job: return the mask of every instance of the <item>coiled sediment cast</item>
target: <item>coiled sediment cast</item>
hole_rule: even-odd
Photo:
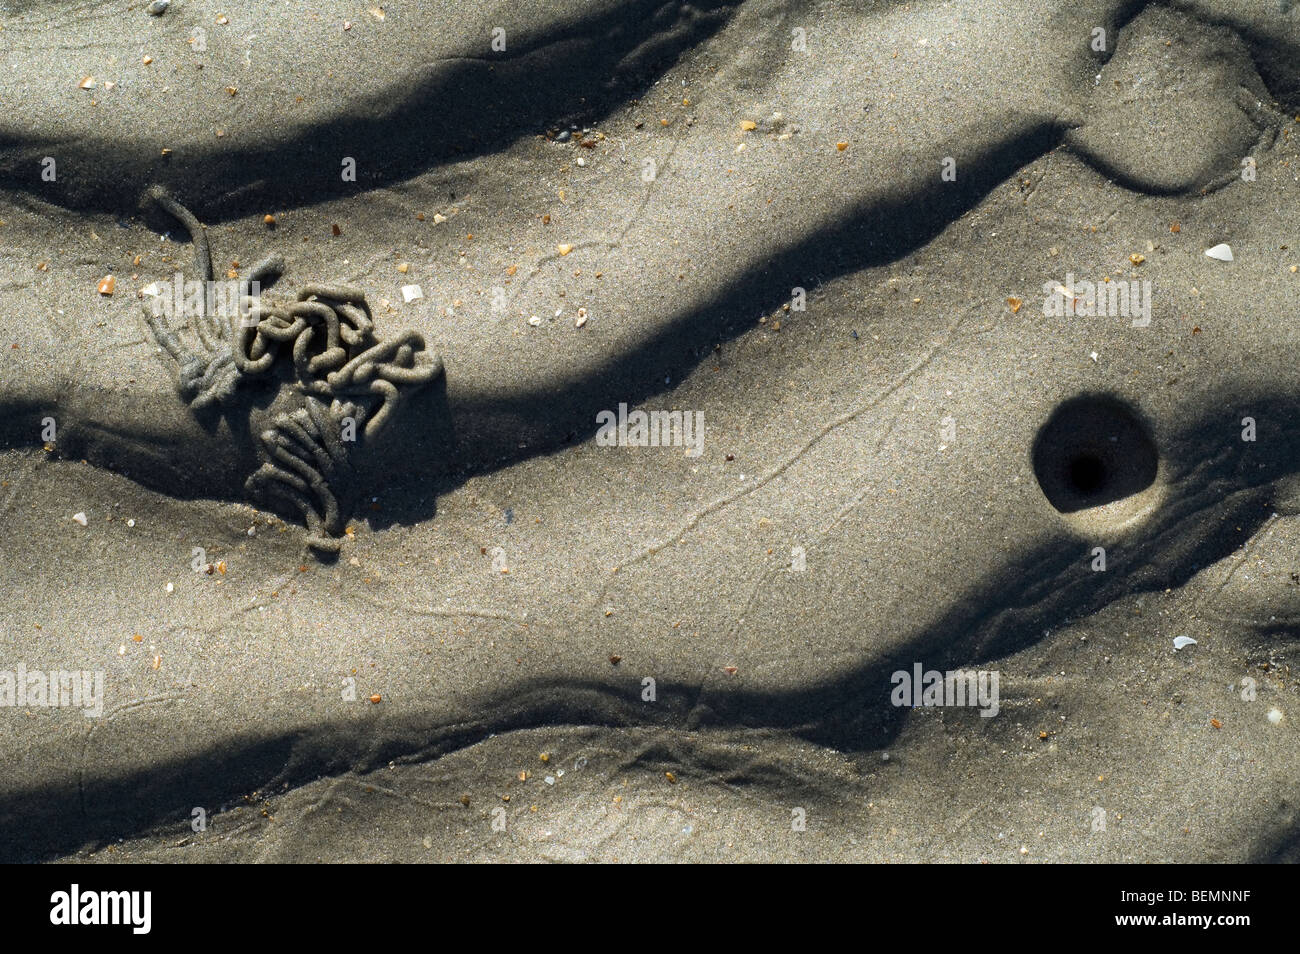
[[[315,551],[338,552],[348,515],[347,506],[356,490],[354,455],[359,445],[375,441],[407,396],[437,379],[444,371],[439,357],[427,353],[421,335],[408,330],[385,342],[376,337],[371,310],[361,289],[343,285],[309,284],[289,304],[269,305],[253,292],[254,287],[283,273],[283,261],[274,255],[258,263],[242,281],[236,315],[217,316],[203,303],[191,317],[200,351],[189,349],[156,308],[145,307],[146,321],[157,342],[178,365],[178,391],[194,411],[234,405],[239,384],[256,379],[269,380],[276,369],[290,367],[289,385],[302,397],[302,407],[277,414],[258,436],[259,467],[245,482],[245,491],[253,500],[290,505],[300,513],[309,531],[308,543]],[[149,195],[187,228],[194,242],[197,266],[206,284],[212,277],[210,250],[200,222],[164,191],[155,188]]]

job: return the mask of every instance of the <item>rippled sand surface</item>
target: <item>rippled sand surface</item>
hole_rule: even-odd
[[[1300,575],[1300,9],[1271,0],[1161,3],[578,2],[290,4],[175,2],[159,17],[137,2],[0,3],[0,593],[0,858],[87,861],[1297,861]],[[268,462],[264,432],[312,401],[287,346],[269,374],[234,381],[215,411],[186,404],[183,370],[144,320],[149,286],[200,272],[187,228],[157,200],[164,193],[200,220],[216,279],[236,283],[271,254],[284,263],[263,300],[283,309],[321,282],[364,292],[375,341],[420,340],[391,366],[440,368],[428,383],[403,387],[385,424],[339,453],[337,525],[319,532],[299,507],[250,495],[246,478]],[[978,671],[997,696],[975,705],[898,704],[899,682],[919,671]],[[19,670],[100,675],[102,713],[18,695]],[[335,379],[323,429],[374,419],[386,392]],[[699,423],[688,439],[638,447],[636,411]],[[177,338],[200,355],[196,324],[176,321]]]

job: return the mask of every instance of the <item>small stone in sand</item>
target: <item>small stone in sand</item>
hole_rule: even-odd
[[[587,310],[584,308],[579,308],[577,316],[575,320],[575,327],[580,328],[586,324],[587,320]]]
[[[1228,262],[1234,261],[1233,253],[1229,245],[1225,244],[1219,244],[1205,251],[1206,256],[1216,260]]]
[[[115,287],[115,277],[111,274],[106,276],[98,283],[97,290],[100,295],[106,296],[110,296],[114,293]]]
[[[1173,643],[1175,651],[1180,650],[1188,646],[1197,644],[1197,640],[1193,638],[1185,636],[1174,637]]]
[[[382,700],[382,696],[377,693],[373,694],[369,697],[369,701],[373,704],[379,704]]]
[[[83,512],[79,512],[73,515],[72,519],[83,527],[88,525],[88,520],[87,515]]]
[[[1267,718],[1270,723],[1274,725],[1279,725],[1283,720],[1283,714],[1281,710],[1275,707],[1270,709],[1267,714]]]
[[[561,256],[566,256],[573,250],[573,246],[570,244],[557,244],[557,250]]]
[[[422,288],[418,285],[408,285],[400,287],[405,303],[424,298]]]
[[[146,9],[149,14],[153,16],[161,16],[168,10],[171,0],[153,0]]]

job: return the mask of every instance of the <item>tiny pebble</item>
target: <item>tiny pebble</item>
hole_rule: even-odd
[[[408,285],[400,287],[405,303],[424,298],[422,288],[418,285]]]
[[[83,512],[79,512],[73,515],[72,519],[83,527],[88,525],[88,520],[87,515]]]
[[[135,525],[135,523],[134,519],[128,519],[127,522],[127,526],[132,529]]]
[[[154,0],[147,6],[147,12],[151,15],[156,16],[160,16],[166,12],[170,5],[171,0]]]
[[[1213,259],[1228,262],[1234,261],[1233,252],[1229,245],[1225,244],[1219,244],[1205,251],[1205,255]]]
[[[1185,636],[1174,637],[1173,644],[1175,650],[1181,650],[1187,646],[1197,644],[1197,640],[1193,638]]]
[[[1274,725],[1279,725],[1283,720],[1283,714],[1281,710],[1275,707],[1270,709],[1267,714],[1267,718],[1270,723]]]

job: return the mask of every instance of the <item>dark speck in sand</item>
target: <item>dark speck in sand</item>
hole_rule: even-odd
[[[508,525],[513,523],[514,515],[512,508],[508,508],[504,511],[505,521],[507,525]]]

